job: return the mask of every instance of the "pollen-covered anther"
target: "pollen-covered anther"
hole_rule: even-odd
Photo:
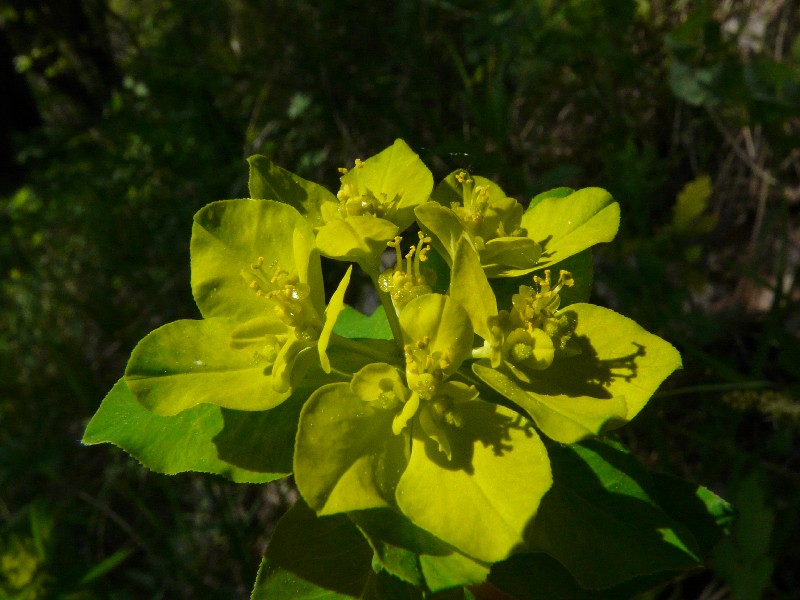
[[[259,256],[255,263],[251,264],[251,269],[256,270],[260,270],[264,263],[265,259],[263,256]]]
[[[387,247],[394,248],[396,255],[396,266],[402,264],[401,244],[402,240],[402,236],[395,236],[394,240],[387,242]]]
[[[539,291],[536,296],[538,298],[552,296],[558,294],[563,287],[572,287],[575,283],[572,274],[568,271],[562,269],[559,273],[559,278],[555,286],[552,286],[551,277],[551,271],[547,268],[544,279],[538,276],[533,277],[534,283],[539,287]]]
[[[267,297],[271,294],[270,290],[274,288],[275,278],[268,275],[265,271],[263,267],[265,260],[264,256],[259,256],[250,266],[250,271],[243,271],[242,274],[248,282],[248,287],[255,292],[258,297]]]
[[[348,198],[350,197],[351,193],[351,186],[348,184],[344,184],[341,189],[337,193],[337,197],[340,202],[344,202]]]

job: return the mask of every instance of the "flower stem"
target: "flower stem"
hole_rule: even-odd
[[[401,349],[403,346],[403,338],[398,316],[389,293],[382,291],[379,282],[380,268],[380,264],[371,265],[365,264],[359,264],[362,268],[370,277],[383,307],[390,325],[395,341]]]

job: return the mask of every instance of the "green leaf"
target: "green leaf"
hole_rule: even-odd
[[[231,349],[230,342],[236,321],[219,318],[200,320],[182,320],[167,324],[151,332],[134,348],[126,369],[125,377],[129,388],[146,408],[160,415],[173,415],[197,405],[206,403],[239,410],[264,410],[274,407],[289,397],[290,392],[276,392],[273,388],[273,379],[262,362],[255,358],[252,349]]]
[[[555,195],[546,197],[531,205],[522,218],[522,224],[529,236],[538,242],[544,251],[536,267],[543,267],[561,261],[598,243],[611,241],[617,233],[620,218],[619,205],[608,192],[599,188],[584,188],[564,197]]]
[[[218,316],[238,318],[242,321],[263,315],[272,310],[269,302],[258,296],[248,285],[258,276],[269,281],[278,266],[290,273],[297,273],[301,282],[310,285],[312,302],[321,315],[324,308],[324,291],[319,256],[314,249],[314,236],[310,226],[304,217],[288,204],[266,200],[226,200],[209,204],[195,215],[191,242],[192,292],[201,313],[205,318]],[[264,258],[263,267],[256,272],[252,267],[258,264],[260,256]]]
[[[304,216],[312,226],[318,226],[323,224],[321,206],[325,203],[339,204],[336,197],[327,189],[315,183],[306,180],[276,165],[263,155],[254,155],[247,159],[249,166],[249,179],[248,183],[250,198],[259,199],[273,200],[289,204]]]
[[[350,170],[341,177],[342,184],[351,186],[360,194],[370,194],[381,203],[381,216],[395,224],[399,231],[404,231],[414,220],[414,210],[418,205],[427,202],[433,188],[433,180],[431,172],[418,156],[403,140],[398,139],[389,147]]]
[[[529,273],[534,269],[542,253],[542,247],[532,239],[525,237],[500,237],[488,241],[480,254],[481,262],[484,266],[487,277],[495,278],[500,277],[513,277]]]
[[[467,557],[426,531],[416,526],[407,518],[394,510],[386,508],[347,513],[369,541],[375,552],[377,558],[385,569],[400,578],[414,585],[423,587],[435,592],[454,587],[479,583],[485,580],[488,573],[488,566]]]
[[[566,187],[558,187],[538,194],[532,198],[528,206],[528,210],[532,209],[538,203],[548,198],[563,198],[572,194],[576,190]]]
[[[103,577],[127,559],[135,550],[131,548],[124,548],[115,552],[87,571],[77,582],[77,587],[86,586]]]
[[[720,102],[719,91],[719,78],[722,71],[722,64],[709,67],[695,67],[680,60],[673,53],[669,65],[669,74],[668,81],[673,94],[690,105],[714,107]]]
[[[519,383],[512,377],[483,364],[474,363],[473,372],[482,380],[525,411],[532,419],[543,433],[553,440],[567,444],[601,434],[607,425],[626,418],[626,403],[622,397],[597,397],[537,394],[528,390],[526,385]]]
[[[649,475],[629,452],[619,443],[597,440],[589,440],[570,446],[552,445],[548,446],[553,472],[553,486],[542,501],[538,514],[525,535],[531,551],[545,552],[563,564],[582,587],[590,589],[609,588],[633,578],[663,571],[682,570],[700,565],[697,544],[690,532],[661,509],[656,501]]]
[[[651,473],[654,494],[658,502],[671,517],[689,529],[699,546],[703,556],[707,556],[724,535],[729,534],[734,517],[734,510],[731,504],[704,487],[677,477],[662,473]]]
[[[466,238],[462,237],[457,246],[451,276],[450,297],[461,305],[467,312],[475,332],[485,340],[492,340],[491,330],[488,323],[488,319],[498,314],[497,305],[494,294],[487,278],[481,266],[480,259],[477,253]]]
[[[334,333],[351,339],[364,338],[387,340],[393,340],[393,336],[390,325],[383,307],[379,306],[372,315],[368,316],[349,306],[345,306],[336,323],[333,329]]]
[[[380,270],[380,256],[386,248],[387,242],[393,239],[399,231],[398,227],[391,221],[369,215],[347,217],[346,219],[334,219],[322,226],[317,233],[316,244],[323,255],[333,259],[357,262],[365,271],[370,272]]]
[[[550,486],[552,480],[546,450],[534,430],[515,413],[509,409],[478,400],[460,404],[459,412],[463,427],[445,426],[454,457],[449,461],[433,440],[421,434],[420,428],[414,424],[411,459],[397,486],[396,495],[398,506],[412,522],[475,559],[490,562],[504,559],[522,543],[524,529],[536,513],[541,498]]]
[[[636,597],[640,594],[674,578],[675,571],[663,571],[633,578],[603,590],[589,590],[582,588],[565,567],[553,558],[543,553],[526,553],[513,556],[505,561],[493,565],[489,580],[499,588],[519,600],[536,600],[541,597],[550,600],[613,600]],[[728,528],[732,517],[732,506],[705,488],[669,475],[650,473],[652,486],[647,486],[647,478],[641,477],[643,484],[651,495],[672,519],[688,529],[699,545],[702,555],[706,555]],[[627,471],[631,473],[640,471],[635,465]],[[617,447],[621,454],[625,452],[622,448]]]
[[[300,416],[294,460],[295,481],[307,504],[320,514],[326,514],[386,506],[392,502],[396,482],[405,467],[408,441],[405,435],[393,436],[391,425],[396,411],[377,408],[357,396],[346,383],[325,385],[312,395],[306,403]]]
[[[291,470],[293,438],[299,411],[305,396],[300,393],[277,408],[263,413],[243,413],[225,410],[213,405],[200,405],[174,416],[157,416],[141,406],[121,378],[108,394],[86,428],[82,442],[88,445],[111,443],[123,449],[148,468],[159,473],[171,474],[192,471],[218,474],[237,482],[264,483],[287,475]]]
[[[580,586],[565,567],[553,558],[543,553],[525,553],[515,555],[506,560],[493,566],[489,581],[502,591],[509,594],[516,600],[538,600],[542,598],[549,600],[616,600],[634,598],[674,578],[675,572],[663,572],[634,578],[609,588],[600,590],[589,590]]]
[[[387,577],[376,574],[371,567],[373,551],[359,531],[344,514],[319,518],[300,498],[295,504],[279,521],[268,546],[250,600],[273,600],[280,599],[305,600],[342,600],[354,598],[393,598],[385,592],[387,586],[397,592],[401,582],[394,584],[378,580]]]
[[[576,324],[572,340],[580,346],[581,353],[575,356],[558,358],[546,369],[529,373],[517,369],[514,376],[496,376],[477,365],[476,375],[488,377],[487,383],[523,407],[537,413],[545,409],[533,403],[545,404],[550,410],[563,413],[589,411],[583,424],[591,430],[596,426],[615,427],[630,420],[642,409],[665,378],[681,365],[680,355],[671,344],[645,330],[633,321],[608,309],[588,304],[572,304],[560,313],[569,315]],[[575,423],[563,422],[563,433],[558,433],[558,422],[550,421],[555,428],[544,432],[555,440],[566,440],[576,433]],[[627,413],[623,416],[617,415],[619,399],[624,399]],[[530,397],[530,401],[526,401],[520,390]],[[577,408],[570,412],[570,403]],[[596,402],[599,406],[592,407],[591,402]]]

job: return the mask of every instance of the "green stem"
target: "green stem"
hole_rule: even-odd
[[[390,325],[392,333],[397,344],[402,350],[403,344],[403,338],[398,316],[396,312],[390,295],[380,289],[379,281],[380,269],[380,263],[370,264],[363,263],[359,265],[370,277],[383,307]]]
[[[401,349],[403,346],[403,336],[399,321],[399,318],[392,302],[390,294],[384,292],[377,287],[377,281],[376,284],[376,290],[383,306],[393,334],[396,342]]]

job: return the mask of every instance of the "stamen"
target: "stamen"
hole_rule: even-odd
[[[419,241],[416,247],[416,255],[417,259],[414,265],[414,274],[418,282],[419,281],[423,280],[420,268],[420,263],[428,260],[427,254],[430,250],[430,246],[424,246],[431,242],[431,238],[425,236],[423,232],[418,232]]]
[[[274,274],[270,280],[270,282],[274,284],[278,283],[282,275],[288,275],[288,272],[282,269],[282,267],[278,266],[277,266],[275,270]]]
[[[387,246],[395,249],[396,253],[396,261],[395,268],[398,268],[402,266],[402,260],[401,249],[400,245],[402,240],[402,236],[396,236],[393,241],[388,241]]]

